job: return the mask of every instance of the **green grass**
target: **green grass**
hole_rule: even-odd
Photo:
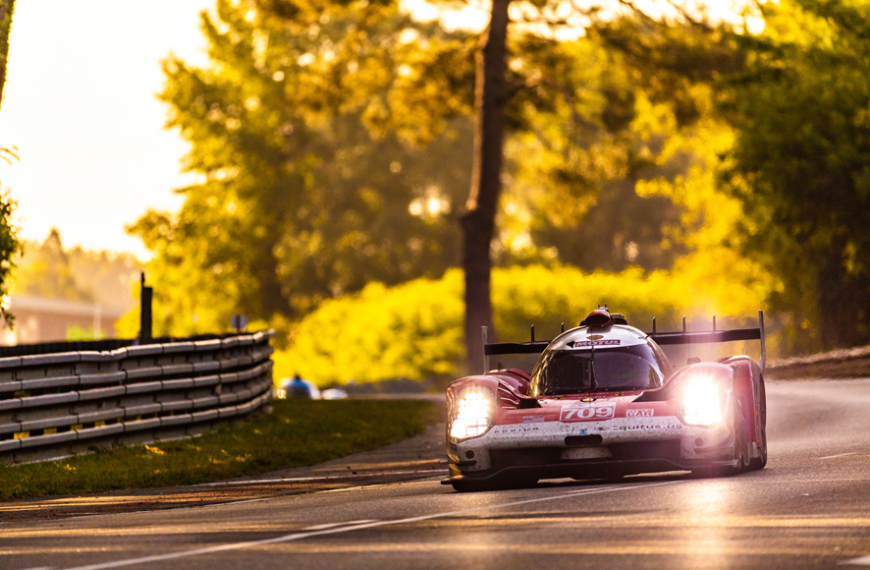
[[[0,500],[51,495],[76,494],[117,489],[159,487],[209,482],[284,468],[309,465],[389,444],[420,433],[443,416],[443,408],[427,401],[366,401],[356,400],[328,401],[278,400],[273,402],[274,411],[251,421],[233,426],[226,426],[197,438],[142,446],[123,446],[57,462],[0,467]]]

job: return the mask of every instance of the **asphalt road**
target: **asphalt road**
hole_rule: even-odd
[[[833,568],[845,563],[870,565],[870,380],[768,383],[770,460],[766,470],[723,479],[694,479],[682,474],[630,477],[620,481],[549,481],[533,489],[458,495],[429,474],[422,480],[349,487],[193,507],[42,520],[11,518],[0,524],[0,569],[58,568],[227,569],[288,568],[323,569],[466,568],[474,569],[623,568],[634,570],[650,568]]]

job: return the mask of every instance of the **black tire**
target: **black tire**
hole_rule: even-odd
[[[766,466],[768,458],[766,427],[766,393],[763,378],[759,379],[759,386],[760,398],[758,411],[759,415],[760,437],[759,446],[760,457],[754,458],[750,462],[749,470],[758,470],[762,469]]]
[[[747,470],[750,463],[750,456],[747,424],[742,411],[743,407],[743,401],[739,399],[734,409],[734,440],[733,459],[738,461],[735,467],[726,467],[721,469],[721,476],[732,476],[740,474]]]
[[[464,493],[473,492],[482,492],[494,490],[498,488],[488,481],[471,481],[459,480],[457,481],[452,481],[451,484],[456,492]]]

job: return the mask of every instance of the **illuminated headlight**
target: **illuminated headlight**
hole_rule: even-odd
[[[492,421],[492,405],[489,397],[481,389],[469,389],[463,393],[454,405],[454,410],[450,433],[450,437],[456,439],[466,439],[482,435],[490,428]]]
[[[702,426],[711,426],[719,423],[723,420],[721,388],[714,378],[706,376],[697,376],[687,380],[683,387],[683,418],[686,424]]]

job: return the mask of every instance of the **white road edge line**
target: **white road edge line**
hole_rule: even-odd
[[[578,496],[620,491],[626,491],[675,484],[683,481],[666,481],[668,482],[591,489],[551,496],[448,512],[393,520],[372,522],[353,526],[306,532],[299,532],[264,540],[234,543],[198,549],[117,561],[69,568],[65,570],[103,570],[153,562],[158,562],[194,556],[266,545],[289,542],[311,537],[343,533],[357,530],[417,522],[501,508],[569,498]]]
[[[347,487],[339,488],[320,491],[317,493],[336,493],[345,492],[356,491],[364,489],[373,489],[378,488],[383,486],[383,484],[378,484],[374,485],[364,486],[366,485]]]
[[[373,472],[359,474],[338,475],[314,477],[306,477],[271,479],[248,480],[238,481],[226,481],[193,485],[190,487],[212,487],[235,486],[262,484],[271,484],[301,482],[353,479],[380,476],[423,474],[447,474],[449,470],[417,470],[413,471]]]
[[[314,530],[324,530],[339,527],[348,527],[367,523],[378,522],[374,519],[368,519],[366,520],[362,520],[346,522],[332,523],[318,525],[307,527],[301,530],[309,531]]]
[[[840,565],[863,565],[870,566],[870,555],[866,556],[841,562]]]
[[[252,499],[235,501],[226,503],[217,503],[221,506],[226,506],[243,504],[250,503],[266,501],[268,498],[255,498],[257,499]]]
[[[823,460],[842,457],[847,456],[855,455],[859,452],[848,452],[850,453],[846,453],[835,455],[823,457],[820,457],[819,460]]]
[[[318,493],[338,493],[356,491],[366,489],[374,489],[383,487],[389,485],[394,485],[406,483],[423,483],[433,481],[438,481],[443,479],[443,473],[435,477],[429,477],[406,482],[393,482],[379,483],[368,485],[360,485],[349,487],[344,487],[318,491]]]

